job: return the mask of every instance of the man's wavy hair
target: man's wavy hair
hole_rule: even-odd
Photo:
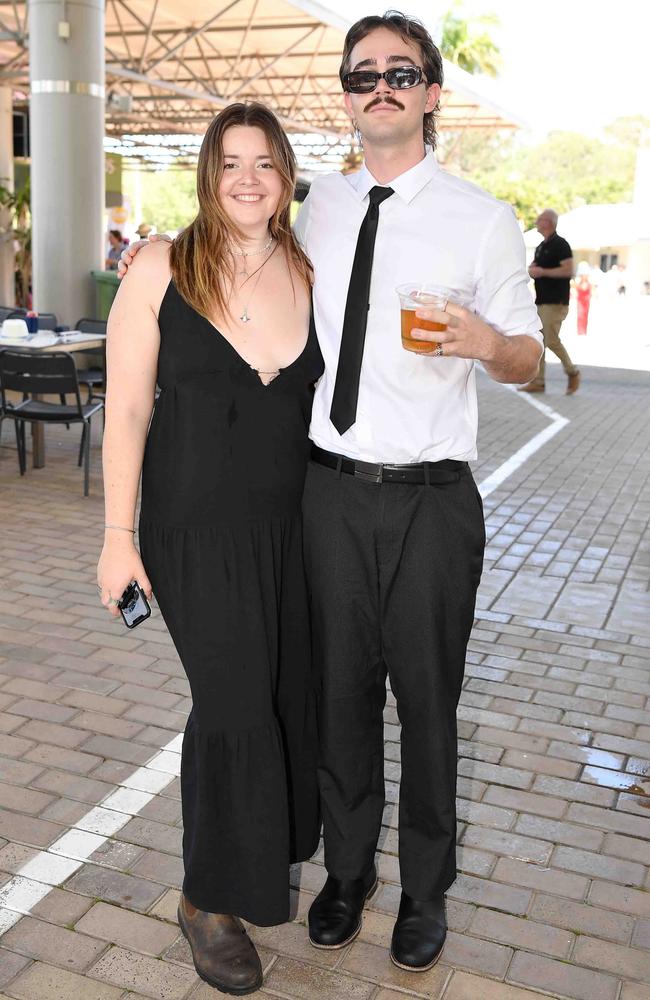
[[[422,57],[422,67],[428,86],[436,83],[443,87],[443,64],[441,54],[428,31],[421,21],[394,10],[388,10],[383,16],[373,15],[362,18],[351,27],[346,35],[339,74],[342,85],[343,78],[351,69],[350,60],[352,51],[357,44],[370,33],[380,28],[386,28],[398,35],[405,41],[415,43],[419,46]],[[439,108],[437,103],[435,108],[423,116],[423,137],[425,143],[435,148],[437,139],[436,120]]]

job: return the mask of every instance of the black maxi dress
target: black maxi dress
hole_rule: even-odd
[[[181,770],[183,824],[184,894],[200,910],[236,915],[263,926],[284,922],[289,916],[289,863],[310,858],[317,848],[320,824],[316,778],[315,687],[311,664],[308,610],[303,566],[300,504],[309,451],[308,432],[314,385],[324,368],[312,320],[304,351],[267,386],[215,327],[185,302],[171,281],[160,308],[159,395],[148,435],[143,465],[140,531],[141,554],[163,616],[190,682],[193,705],[184,735]]]

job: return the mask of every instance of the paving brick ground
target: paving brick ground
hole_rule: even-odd
[[[459,814],[460,876],[448,894],[449,937],[441,963],[425,975],[410,975],[391,966],[386,952],[399,899],[395,828],[399,773],[399,726],[391,696],[385,717],[387,798],[379,859],[381,887],[368,908],[359,940],[334,955],[309,948],[304,927],[307,907],[323,881],[322,854],[293,871],[295,920],[282,927],[252,930],[267,969],[263,995],[312,1000],[399,1000],[405,996],[452,1000],[533,1000],[542,996],[579,1000],[650,1000],[650,603],[649,596],[650,432],[646,415],[650,374],[585,368],[582,390],[568,399],[558,367],[549,366],[546,403],[571,422],[486,498],[487,558],[460,709]],[[174,777],[108,839],[96,835],[115,812],[93,810],[181,732],[190,703],[184,674],[158,614],[131,635],[106,618],[97,601],[93,580],[103,517],[97,427],[90,498],[81,497],[81,473],[75,466],[76,430],[47,432],[47,468],[19,477],[10,427],[3,426],[0,453],[0,907],[16,873],[48,871],[55,886],[0,938],[0,1000],[202,1000],[219,995],[197,979],[174,917],[181,877],[179,788]],[[547,425],[550,419],[515,393],[480,376],[481,454],[475,473],[480,482]],[[48,849],[71,830],[76,837],[97,837],[97,848],[80,867]]]

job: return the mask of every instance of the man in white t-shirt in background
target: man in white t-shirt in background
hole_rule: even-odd
[[[455,879],[457,742],[456,715],[485,544],[482,504],[467,462],[476,458],[477,410],[474,364],[478,359],[493,380],[525,384],[535,376],[543,347],[539,319],[528,286],[523,240],[511,208],[469,183],[442,172],[435,158],[435,116],[442,85],[442,59],[427,30],[416,20],[393,12],[360,20],[347,33],[341,69],[345,106],[362,140],[366,166],[356,175],[329,174],[316,179],[296,221],[296,232],[315,268],[314,317],[326,371],[316,386],[310,434],[313,444],[304,497],[305,555],[311,601],[314,658],[321,678],[319,782],[323,806],[326,883],[308,912],[310,941],[316,948],[341,949],[359,934],[364,903],[376,886],[375,854],[384,814],[383,712],[388,674],[401,724],[399,855],[402,894],[391,945],[391,960],[402,969],[424,972],[439,959],[446,935],[444,894]],[[441,332],[420,331],[420,338],[440,345],[428,354],[414,354],[401,347],[398,284],[435,284],[449,291],[442,309],[422,309],[417,316],[447,325]]]
[[[314,180],[294,229],[315,267],[314,317],[326,370],[316,388],[310,434],[313,444],[303,503],[306,565],[311,596],[314,656],[321,675],[319,781],[323,805],[326,884],[309,911],[310,941],[319,948],[342,948],[359,933],[363,904],[376,886],[375,853],[384,814],[383,713],[388,673],[401,725],[401,775],[399,815],[399,863],[403,891],[391,947],[391,960],[402,968],[422,972],[438,961],[446,935],[444,893],[456,878],[456,712],[483,558],[484,530],[481,502],[467,462],[476,457],[477,411],[474,362],[480,360],[491,379],[521,384],[535,376],[541,353],[540,323],[528,286],[523,239],[511,208],[469,183],[441,171],[434,156],[436,110],[442,86],[442,60],[426,29],[418,22],[391,11],[383,17],[364,17],[347,34],[341,69],[345,106],[362,140],[366,164],[357,175],[328,174]],[[397,285],[433,283],[449,290],[446,310],[423,310],[420,317],[448,324],[446,331],[421,335],[440,344],[434,354],[420,355],[402,349]]]

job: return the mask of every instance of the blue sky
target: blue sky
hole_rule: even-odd
[[[498,90],[502,103],[528,120],[536,133],[561,128],[593,134],[619,116],[644,113],[650,118],[650,75],[648,71],[648,40],[650,36],[650,0],[538,0],[466,0],[465,10],[475,13],[488,12],[497,14],[501,20],[498,38],[504,59]],[[395,0],[395,7],[418,16],[433,32],[440,14],[450,7],[451,0]],[[390,3],[376,5],[372,0],[321,0],[322,4],[347,17],[355,18],[370,13],[382,13]]]

